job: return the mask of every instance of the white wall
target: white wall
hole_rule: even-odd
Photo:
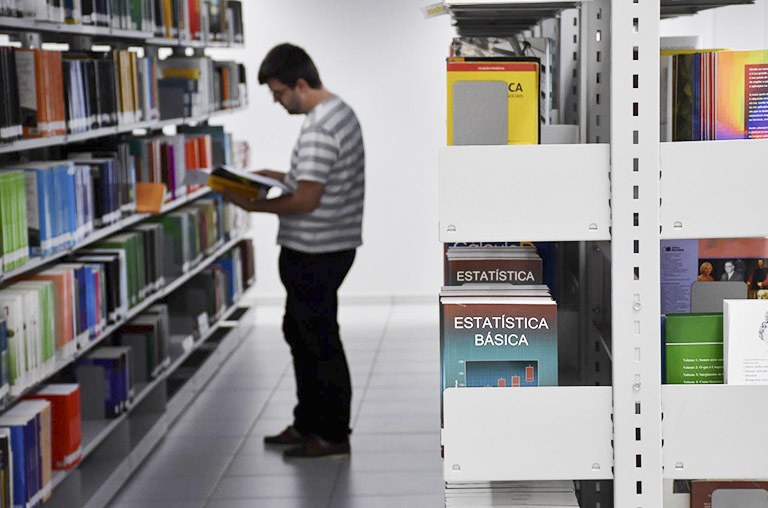
[[[661,27],[661,36],[684,35],[700,35],[700,48],[726,48],[738,50],[768,49],[768,0],[756,0],[755,4],[732,6],[708,10],[693,16],[686,16],[663,21]]]
[[[366,206],[363,230],[364,244],[341,291],[342,296],[435,296],[442,279],[441,247],[437,236],[437,187],[436,164],[438,148],[445,144],[445,60],[453,33],[448,16],[425,20],[419,10],[425,1],[403,0],[335,0],[326,3],[313,0],[243,1],[247,50],[223,50],[210,53],[216,58],[243,61],[247,65],[251,109],[221,121],[238,138],[250,141],[253,168],[287,169],[290,153],[304,117],[289,117],[280,105],[273,104],[267,89],[257,84],[257,71],[264,56],[276,43],[289,42],[305,47],[318,67],[325,86],[351,104],[362,124],[367,154]],[[284,294],[277,275],[276,217],[254,213],[257,259],[258,295],[270,297]]]

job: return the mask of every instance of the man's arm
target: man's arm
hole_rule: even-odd
[[[226,200],[250,212],[260,212],[273,213],[279,215],[287,215],[308,213],[316,209],[319,204],[324,188],[324,184],[312,181],[298,181],[296,190],[293,194],[285,195],[276,198],[260,200],[251,200],[232,192],[222,192],[222,197]]]

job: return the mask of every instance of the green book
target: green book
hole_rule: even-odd
[[[96,244],[94,248],[101,249],[124,250],[125,254],[128,284],[128,291],[129,309],[138,304],[144,297],[141,284],[144,275],[139,272],[141,268],[137,240],[137,235],[134,233],[125,233],[127,234],[116,235]]]
[[[29,259],[28,224],[27,209],[26,186],[26,177],[23,171],[14,172],[14,178],[16,183],[17,213],[16,219],[18,223],[17,236],[18,240],[17,261],[17,267],[25,264]]]
[[[131,23],[130,30],[143,30],[144,8],[144,0],[130,0],[130,15]]]
[[[666,369],[666,384],[722,384],[724,380],[723,347],[723,313],[688,313],[686,314],[667,314],[666,319],[665,335]]]
[[[36,348],[42,366],[53,360],[55,355],[55,287],[53,281],[23,281],[12,286],[12,287],[32,291],[37,294],[38,311],[37,320],[37,336],[38,344]]]
[[[6,262],[6,254],[9,248],[10,242],[10,230],[15,227],[7,210],[10,198],[9,195],[9,179],[6,174],[0,173],[0,274],[7,269]]]
[[[188,230],[189,216],[183,212],[175,212],[153,220],[153,222],[161,224],[163,228],[164,246],[164,252],[168,253],[165,257],[165,274],[174,277],[182,275],[190,266]]]

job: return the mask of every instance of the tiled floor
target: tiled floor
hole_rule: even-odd
[[[435,305],[390,304],[373,306],[349,305],[340,308],[340,324],[353,378],[352,458],[283,460],[280,451],[264,448],[262,435],[281,430],[290,421],[294,399],[294,382],[288,349],[282,340],[279,325],[283,309],[275,307],[258,307],[255,329],[177,423],[151,457],[114,500],[113,508],[377,508],[381,507],[426,508],[443,506],[444,492],[439,448],[438,329]]]

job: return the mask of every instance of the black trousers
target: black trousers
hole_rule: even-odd
[[[347,440],[350,433],[351,380],[345,353],[341,342],[337,317],[338,304],[337,291],[353,263],[356,250],[317,254],[306,254],[282,247],[279,259],[279,268],[281,280],[287,291],[286,307],[283,323],[283,332],[292,354],[296,381],[298,402],[294,410],[294,427],[304,435],[313,434],[331,442],[342,442]]]

